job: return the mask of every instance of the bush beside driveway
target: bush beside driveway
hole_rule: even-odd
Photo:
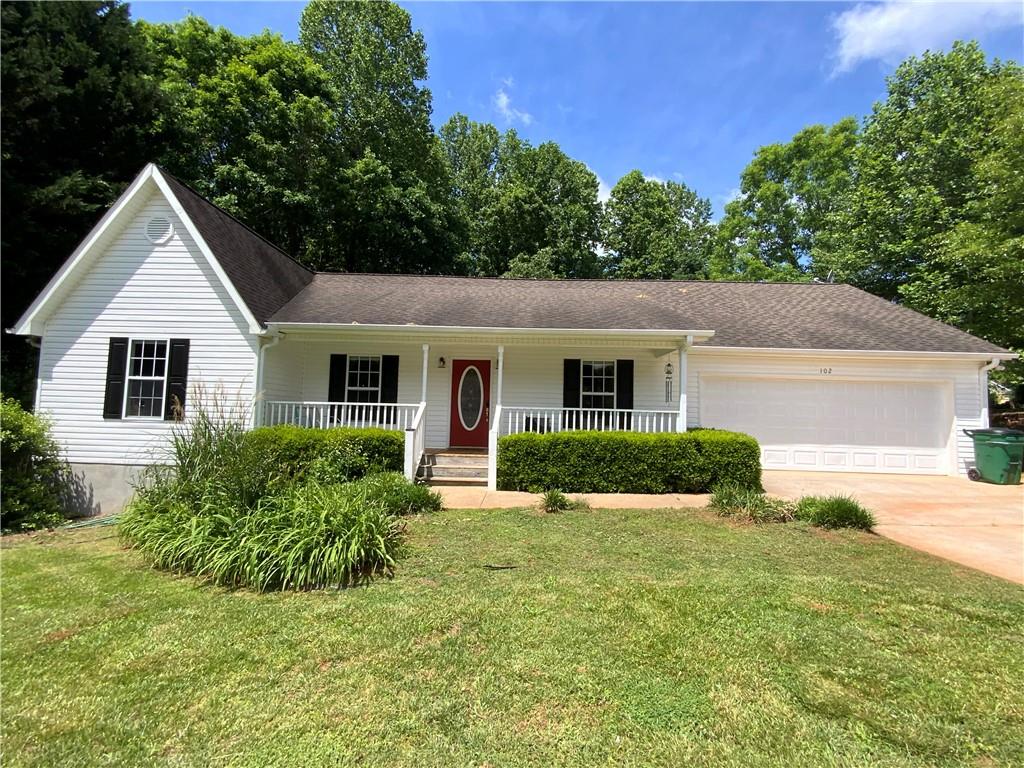
[[[1005,486],[976,482],[954,477],[781,471],[764,471],[763,482],[767,493],[791,499],[807,494],[843,493],[851,495],[875,512],[878,521],[875,532],[900,543],[1024,585],[1024,486]]]

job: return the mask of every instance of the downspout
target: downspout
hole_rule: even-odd
[[[983,429],[989,427],[989,395],[987,383],[988,377],[988,372],[1000,366],[1002,362],[1000,359],[993,359],[992,361],[980,367],[979,372],[979,392],[982,400],[981,423]]]
[[[42,337],[30,336],[26,340],[29,346],[37,350],[39,354],[36,363],[36,371],[34,399],[32,405],[32,411],[37,414],[39,411],[42,387],[41,369],[42,363]],[[11,329],[7,329],[7,333],[11,333]]]
[[[263,409],[257,405],[262,401],[262,393],[264,373],[265,357],[266,350],[275,346],[282,340],[282,333],[275,331],[269,335],[259,337],[261,341],[266,340],[266,343],[262,343],[259,350],[254,394],[255,398],[254,404],[254,426],[261,426],[263,420],[262,416]]]

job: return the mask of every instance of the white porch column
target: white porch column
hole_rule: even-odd
[[[688,377],[687,364],[687,351],[689,346],[692,342],[692,336],[687,336],[685,342],[679,346],[678,351],[679,362],[678,379],[679,405],[679,412],[677,424],[677,432],[683,432],[687,431],[687,381]]]
[[[498,437],[500,429],[501,409],[503,386],[504,345],[498,345],[497,371],[496,402],[491,410],[493,417],[492,422],[489,426],[488,441],[487,490],[496,490],[497,457],[498,445]]]
[[[422,370],[421,393],[421,398],[420,402],[425,403],[427,399],[428,376],[429,360],[429,344],[424,343],[422,346]]]
[[[504,345],[498,345],[497,372],[496,401],[496,406],[500,406],[502,402],[503,382],[503,371],[504,349]]]

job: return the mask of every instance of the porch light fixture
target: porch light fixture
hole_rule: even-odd
[[[674,369],[671,362],[667,362],[664,367],[665,381],[665,402],[668,403],[673,401],[673,377]]]
[[[438,358],[438,368],[441,369],[445,369],[446,367],[446,361],[444,357],[443,356]]]

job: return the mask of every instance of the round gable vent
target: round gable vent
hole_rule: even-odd
[[[150,243],[159,244],[165,243],[170,238],[173,231],[171,221],[164,217],[154,217],[148,221],[145,227],[145,234]]]

